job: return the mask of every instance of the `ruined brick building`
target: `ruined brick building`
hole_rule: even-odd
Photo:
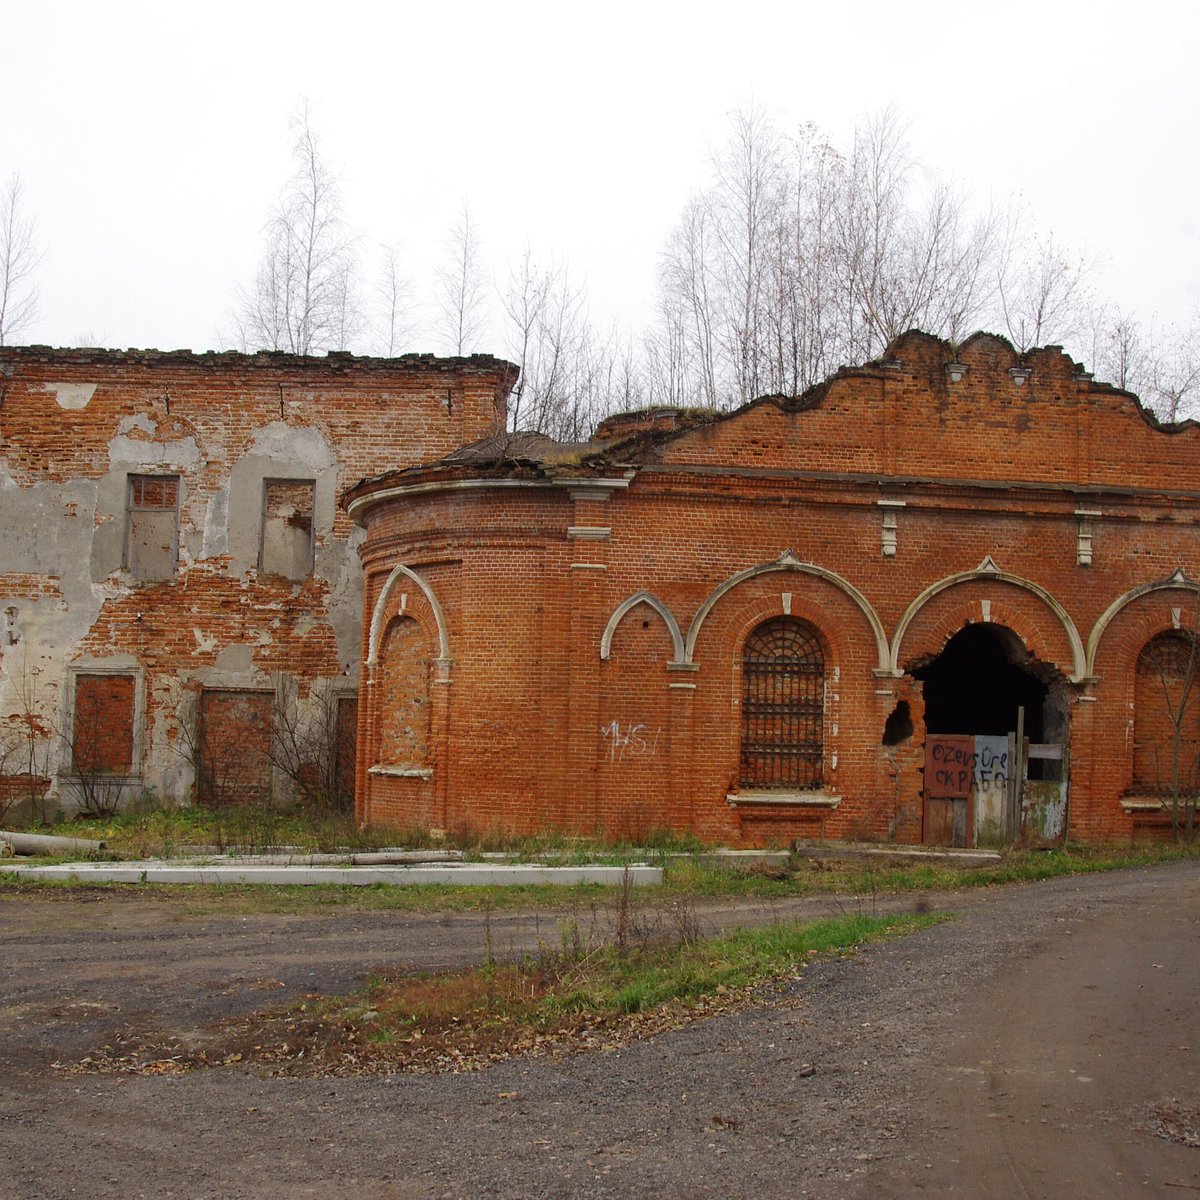
[[[518,832],[547,827],[641,839],[660,827],[739,845],[811,836],[964,844],[1118,838],[1165,829],[1164,797],[1195,785],[1200,718],[1191,681],[1200,571],[1200,427],[1160,427],[1130,395],[1094,381],[1056,347],[1019,355],[1003,340],[979,334],[959,348],[915,332],[898,340],[881,361],[842,371],[801,398],[767,397],[728,415],[664,409],[612,418],[580,446],[502,430],[515,367],[486,357],[458,360],[0,349],[0,803],[27,796],[92,807],[141,795],[216,803],[355,788],[362,820]]]
[[[356,531],[336,499],[350,483],[388,468],[430,461],[502,427],[516,368],[493,359],[370,358],[63,350],[0,347],[0,810],[13,803],[102,808],[148,793],[165,800],[239,801],[271,795],[351,790],[362,597]]]
[[[1200,572],[1200,427],[1160,427],[1133,396],[1095,382],[1056,346],[1019,355],[1004,340],[980,334],[958,348],[916,332],[898,339],[882,360],[841,372],[800,398],[767,397],[728,415],[659,411],[609,419],[588,445],[559,445],[536,435],[498,435],[417,466],[398,467],[357,484],[343,502],[366,538],[357,804],[365,821],[516,831],[548,826],[638,839],[661,827],[737,845],[813,836],[959,844],[1123,838],[1164,829],[1164,795],[1193,786],[1200,720],[1189,699]]]

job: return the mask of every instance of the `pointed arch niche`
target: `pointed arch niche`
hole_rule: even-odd
[[[871,632],[877,661],[876,669],[888,672],[890,662],[887,638],[881,621],[873,606],[861,592],[845,579],[831,571],[800,560],[788,549],[777,560],[751,567],[728,578],[714,589],[697,610],[689,628],[685,645],[685,663],[693,664],[697,644],[704,626],[712,612],[725,597],[748,581],[776,572],[793,572],[823,581],[844,594],[860,612]]]
[[[1002,570],[988,555],[978,568],[950,575],[926,588],[908,607],[896,627],[889,653],[891,674],[903,674],[903,663],[938,655],[950,639],[965,626],[976,622],[1006,626],[1019,636],[1030,653],[1041,662],[1052,665],[1072,683],[1081,683],[1087,675],[1087,656],[1077,628],[1064,607],[1047,590],[1036,583]]]

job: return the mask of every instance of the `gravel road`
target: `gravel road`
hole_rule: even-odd
[[[145,893],[0,893],[0,941],[7,966],[0,984],[0,1197],[326,1197],[396,1198],[479,1197],[905,1197],[941,1192],[979,1197],[1180,1196],[1200,1190],[1200,1148],[1187,1144],[1200,1101],[1196,1061],[1200,1053],[1200,861],[934,898],[958,919],[843,960],[812,964],[796,984],[764,996],[763,1004],[605,1053],[507,1062],[474,1074],[327,1079],[264,1077],[239,1066],[160,1077],[71,1074],[52,1065],[77,1059],[117,1031],[202,1029],[218,1018],[305,992],[347,991],[374,968],[452,966],[479,958],[484,940],[478,915],[418,916],[337,909],[300,915],[232,915]],[[704,927],[829,913],[860,902],[825,898],[783,905],[709,905],[698,914]],[[492,916],[493,943],[513,951],[557,937],[555,913]]]

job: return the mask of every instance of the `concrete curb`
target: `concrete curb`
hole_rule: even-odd
[[[621,885],[628,869],[629,881],[638,887],[662,883],[662,869],[637,863],[628,867],[608,866],[553,867],[540,864],[499,865],[474,863],[387,867],[319,867],[240,864],[172,864],[160,860],[129,863],[81,863],[41,866],[2,865],[0,874],[30,881],[55,880],[83,882],[289,885],[373,885],[407,886],[436,884],[488,886],[543,884],[572,885],[582,883]]]

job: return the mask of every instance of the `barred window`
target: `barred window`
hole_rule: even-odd
[[[1171,631],[1157,635],[1144,646],[1136,665],[1134,707],[1133,785],[1136,791],[1159,795],[1194,795],[1200,787],[1200,645],[1193,634],[1184,631]]]
[[[756,627],[746,640],[742,660],[742,714],[740,772],[740,785],[751,788],[819,788],[823,780],[823,720],[825,669],[824,655],[816,629],[797,619],[778,616]]]

